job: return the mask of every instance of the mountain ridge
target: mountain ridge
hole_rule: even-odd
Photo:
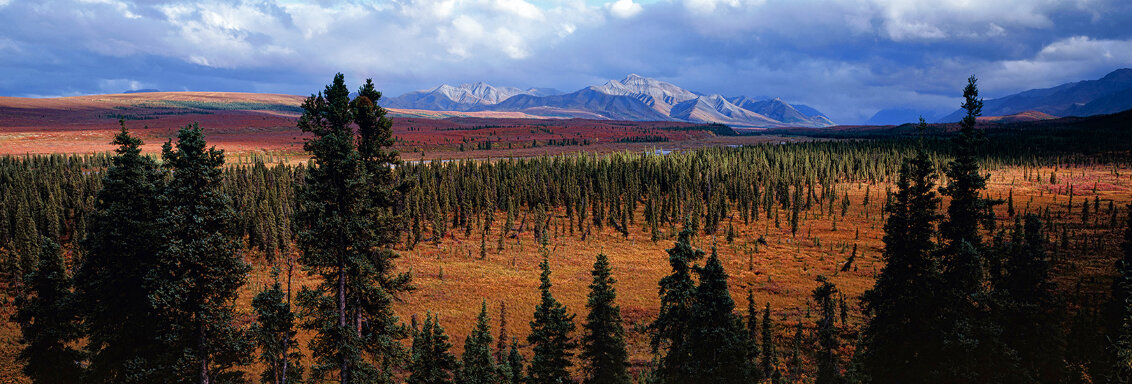
[[[1120,68],[1109,73],[1099,79],[1071,82],[1048,88],[1034,89],[984,101],[983,116],[1005,116],[1033,110],[1058,117],[1075,116],[1086,116],[1115,113],[1132,108],[1132,68]],[[962,118],[964,111],[959,109],[941,118],[937,122],[956,122]]]
[[[744,128],[762,128],[796,126],[811,127],[823,127],[835,125],[829,118],[814,108],[803,105],[792,105],[777,98],[756,99],[743,96],[727,97],[717,94],[707,94],[691,91],[671,83],[634,74],[630,74],[619,80],[610,80],[601,85],[592,85],[570,93],[552,92],[548,93],[539,88],[520,89],[513,87],[496,87],[482,82],[470,83],[457,86],[442,85],[431,89],[407,93],[387,100],[388,107],[431,110],[520,112],[540,116],[598,118],[615,120],[664,121],[677,121],[726,124]]]

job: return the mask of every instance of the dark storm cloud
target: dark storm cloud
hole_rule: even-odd
[[[633,73],[666,80],[699,92],[730,95],[775,96],[816,107],[843,123],[859,122],[885,107],[949,110],[955,108],[966,75],[978,74],[985,95],[990,97],[1104,75],[1111,70],[1132,65],[1132,6],[1123,1],[1038,2],[1024,1],[930,3],[890,0],[829,1],[677,0],[640,4],[627,0],[599,4],[573,0],[526,1],[518,0],[262,1],[63,0],[0,0],[0,96],[45,96],[116,92],[136,88],[269,92],[307,94],[317,91],[336,72],[345,72],[352,84],[371,76],[390,95],[440,84],[485,81],[499,85],[553,87],[569,91]]]

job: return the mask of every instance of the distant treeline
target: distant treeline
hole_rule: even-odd
[[[642,135],[638,136],[632,136],[620,138],[615,141],[621,143],[631,143],[654,142],[667,142],[671,140],[667,137],[658,135]]]
[[[1127,124],[1132,118],[1132,109],[1119,113],[1086,117],[1072,117],[1042,121],[1005,123],[979,123],[980,127],[988,140],[985,144],[985,149],[993,153],[1012,153],[1018,155],[1028,153],[1038,156],[1087,156],[1092,160],[1126,162],[1130,159],[1128,142],[1132,142],[1132,131]],[[946,124],[928,124],[922,127],[917,124],[905,124],[888,128],[868,127],[831,129],[811,128],[791,128],[766,130],[757,134],[786,135],[797,135],[816,138],[849,139],[870,139],[916,138],[920,137],[932,139],[955,137],[956,123]]]

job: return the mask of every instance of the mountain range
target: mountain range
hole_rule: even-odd
[[[1028,111],[1035,111],[1058,117],[1077,116],[1086,116],[1114,113],[1132,109],[1132,69],[1124,68],[1114,71],[1097,80],[1090,80],[1064,84],[1050,88],[1030,90],[1000,98],[985,100],[982,112],[982,116],[1006,116]],[[958,122],[966,112],[960,109],[941,118],[938,122]]]
[[[600,86],[590,86],[571,93],[564,93],[551,89],[538,88],[522,89],[510,87],[496,87],[480,82],[456,86],[442,85],[432,89],[412,92],[386,100],[386,106],[393,108],[445,111],[479,111],[520,112],[536,116],[648,121],[679,121],[703,123],[719,123],[741,128],[802,127],[823,127],[835,125],[830,119],[815,109],[801,104],[793,105],[776,98],[725,97],[717,94],[704,94],[687,90],[671,83],[631,74],[621,80],[612,80]]]

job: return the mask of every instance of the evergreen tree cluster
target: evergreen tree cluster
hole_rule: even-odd
[[[1012,229],[995,229],[991,207],[1002,202],[985,197],[986,180],[976,159],[984,141],[974,125],[981,109],[975,78],[971,77],[964,91],[966,115],[955,140],[957,157],[942,170],[949,182],[937,191],[950,198],[942,215],[935,182],[937,171],[924,151],[906,161],[898,177],[897,190],[886,210],[884,266],[873,288],[862,297],[866,313],[871,316],[860,340],[849,379],[859,382],[894,383],[948,383],[965,382],[1032,383],[1121,381],[1119,365],[1105,364],[1104,343],[1088,343],[1089,333],[1105,330],[1094,325],[1072,331],[1083,333],[1066,338],[1064,305],[1051,278],[1051,255],[1044,220],[1033,213],[1017,218]],[[1092,366],[1082,369],[1069,369],[1086,354]],[[1114,299],[1126,288],[1117,280]],[[1111,335],[1127,335],[1126,331],[1112,329]],[[1074,347],[1067,339],[1089,347]],[[1114,345],[1119,357],[1119,342]]]
[[[172,139],[163,146],[161,166],[140,154],[141,140],[130,135],[124,125],[114,141],[119,147],[110,161],[88,216],[90,229],[78,244],[75,273],[69,271],[54,237],[44,234],[37,269],[27,275],[27,284],[21,286],[16,320],[23,325],[22,334],[27,346],[21,356],[30,378],[37,382],[201,382],[241,382],[244,374],[232,367],[250,362],[251,344],[244,329],[236,325],[233,316],[237,289],[243,285],[250,268],[242,259],[241,248],[232,226],[234,214],[228,196],[220,189],[224,152],[207,148],[201,129],[194,125],[179,130],[175,148]]]

